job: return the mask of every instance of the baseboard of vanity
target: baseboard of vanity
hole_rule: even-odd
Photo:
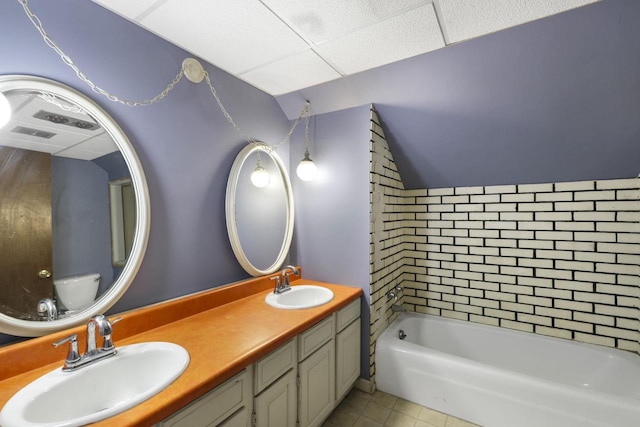
[[[371,394],[375,392],[375,383],[369,380],[367,380],[363,378],[358,378],[353,387],[361,391]]]

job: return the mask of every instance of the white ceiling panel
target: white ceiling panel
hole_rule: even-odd
[[[56,153],[60,150],[60,146],[52,145],[48,144],[38,141],[30,141],[22,139],[18,139],[2,136],[0,134],[0,146],[4,146],[17,148],[27,150],[42,152],[52,154]]]
[[[81,144],[82,149],[88,151],[92,151],[100,154],[101,155],[105,155],[119,150],[113,139],[106,132],[102,132],[101,134],[94,137]]]
[[[558,13],[598,1],[598,0],[469,0],[438,0],[439,6],[442,13],[442,23],[446,30],[449,43],[454,43],[491,33]]]
[[[103,132],[97,136],[79,144],[58,150],[52,154],[56,156],[78,159],[85,160],[92,160],[114,152],[119,151],[119,149],[113,140],[106,132]]]
[[[318,52],[345,74],[351,74],[394,62],[446,46],[445,45],[433,6],[429,4],[415,9],[318,46]]]
[[[341,76],[315,53],[309,49],[300,53],[255,69],[239,76],[242,78],[268,93],[275,95],[287,93],[302,87],[307,87],[333,80]]]
[[[293,28],[314,44],[318,44],[344,35],[350,32],[355,31],[379,22],[409,9],[431,2],[430,0],[397,0],[393,1],[385,0],[351,1],[339,0],[260,0]]]
[[[100,4],[118,14],[133,20],[156,3],[161,3],[165,0],[94,0],[94,2]]]
[[[208,61],[233,74],[240,74],[264,64],[272,62],[306,49],[307,44],[263,5],[256,0],[236,0],[232,1],[218,0],[167,0],[141,20],[141,24],[176,44],[197,54]]]

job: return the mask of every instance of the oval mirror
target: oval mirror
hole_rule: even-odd
[[[38,336],[85,322],[92,316],[107,311],[127,290],[139,268],[147,245],[150,221],[149,195],[143,170],[131,143],[115,121],[100,107],[86,96],[65,85],[51,80],[31,76],[9,75],[0,77],[0,91],[9,102],[11,109],[11,119],[0,130],[0,332],[22,336]],[[46,318],[50,302],[57,307],[58,317],[52,320]]]
[[[285,261],[291,244],[294,221],[294,206],[291,185],[288,174],[280,157],[265,144],[257,143],[248,145],[237,156],[231,170],[226,189],[226,219],[228,234],[234,253],[242,267],[253,276],[266,275],[275,272]]]

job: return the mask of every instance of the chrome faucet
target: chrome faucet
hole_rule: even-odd
[[[117,318],[111,321],[101,314],[93,317],[87,322],[87,340],[85,353],[81,356],[78,351],[77,333],[52,344],[56,347],[68,342],[70,345],[62,371],[71,371],[75,370],[116,354],[117,352],[111,338],[112,330],[112,325],[121,320],[121,318]],[[96,328],[103,338],[102,347],[98,349],[96,343]]]
[[[274,289],[274,293],[278,294],[286,291],[291,289],[289,276],[292,274],[299,275],[299,270],[295,266],[287,265],[281,272],[281,276],[277,276],[270,279],[275,280],[276,284]],[[291,270],[291,272],[288,271]]]
[[[36,308],[37,313],[43,320],[48,321],[56,320],[58,317],[58,313],[56,305],[54,301],[50,298],[44,298],[39,301]]]
[[[409,311],[401,304],[398,304],[399,296],[403,289],[402,287],[398,285],[389,291],[387,294],[388,299],[392,299],[395,301],[394,302],[391,307],[391,311],[394,312],[405,312]]]
[[[394,299],[394,302],[398,302],[399,295],[403,290],[404,289],[400,286],[397,286],[388,291],[387,295],[388,299]]]

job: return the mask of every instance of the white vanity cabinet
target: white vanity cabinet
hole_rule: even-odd
[[[163,421],[157,424],[158,427],[191,427],[195,426],[251,427],[250,417],[252,398],[252,389],[251,366],[217,387],[211,391]]]
[[[297,339],[293,339],[272,352],[254,364],[254,403],[252,417],[254,427],[295,427],[297,418],[296,381],[297,349]]]
[[[238,427],[313,427],[320,426],[355,383],[360,371],[360,299],[357,299],[270,353],[205,395],[160,423],[157,427],[191,427],[195,426]]]
[[[335,316],[332,315],[301,334],[298,341],[298,355],[299,359],[298,370],[299,385],[298,390],[298,419],[300,427],[311,427],[321,425],[334,408],[335,398]]]
[[[361,327],[360,314],[360,300],[357,299],[339,311],[336,316],[336,401],[339,402],[345,397],[359,376],[360,372],[361,341],[360,338]]]

